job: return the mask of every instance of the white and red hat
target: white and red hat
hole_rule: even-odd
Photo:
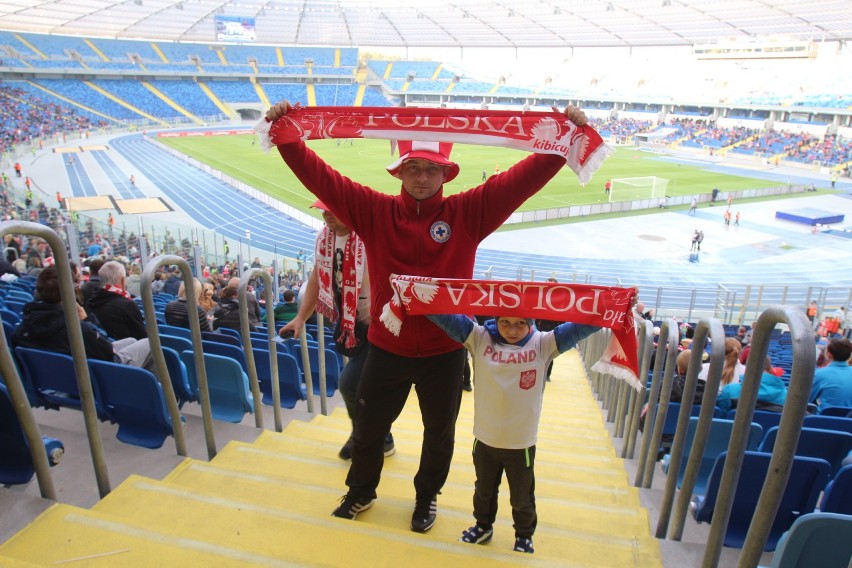
[[[323,211],[330,211],[329,207],[324,204],[321,200],[317,199],[310,207],[319,209]]]
[[[434,163],[448,168],[445,182],[451,182],[458,174],[460,169],[457,163],[450,161],[449,158],[453,144],[446,142],[436,142],[408,141],[400,140],[398,143],[400,158],[386,168],[391,175],[395,177],[400,178],[399,172],[402,164],[411,159],[424,159]]]

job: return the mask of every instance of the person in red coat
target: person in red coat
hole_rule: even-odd
[[[325,163],[302,141],[277,146],[282,159],[307,189],[330,208],[339,219],[361,237],[369,263],[368,269],[371,286],[371,322],[368,335],[370,345],[358,388],[358,408],[351,465],[346,481],[348,491],[332,514],[337,517],[351,519],[374,504],[383,464],[383,444],[392,424],[402,410],[412,387],[416,390],[425,427],[419,469],[414,479],[415,505],[410,527],[414,532],[427,532],[436,521],[437,497],[448,476],[454,445],[454,435],[466,355],[464,347],[423,316],[409,316],[397,337],[378,321],[383,307],[393,298],[389,275],[398,274],[451,278],[471,278],[478,244],[560,171],[566,162],[563,157],[550,154],[532,154],[509,169],[486,179],[481,185],[455,195],[444,195],[443,186],[459,174],[459,165],[450,160],[452,143],[398,141],[400,157],[386,170],[402,183],[398,195],[385,194],[349,179]],[[292,107],[286,100],[271,106],[265,117],[271,122],[283,117]],[[566,117],[580,127],[588,121],[581,110],[569,106],[565,111]]]

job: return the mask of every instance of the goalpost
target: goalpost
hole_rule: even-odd
[[[608,198],[610,202],[643,199],[661,198],[665,196],[669,179],[653,176],[645,177],[621,178],[611,179],[612,183]]]

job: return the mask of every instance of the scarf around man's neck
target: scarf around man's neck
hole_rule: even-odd
[[[638,379],[638,352],[632,305],[637,289],[631,288],[540,282],[449,279],[392,275],[390,281],[395,296],[383,308],[380,320],[393,333],[398,335],[406,315],[451,314],[504,316],[556,320],[604,327],[612,329],[610,343],[592,370],[610,374],[625,381],[638,391],[643,385]]]
[[[102,286],[105,291],[120,295],[127,299],[132,300],[132,297],[126,290],[108,283],[107,285]]]
[[[319,107],[294,107],[283,116],[271,123],[263,117],[255,127],[262,148],[268,150],[273,146],[307,140],[337,138],[361,138],[450,142],[510,148],[532,152],[562,155],[584,185],[613,150],[605,144],[598,133],[590,125],[576,126],[561,112],[418,108],[374,107]]]
[[[350,232],[345,243],[343,262],[341,269],[343,281],[341,282],[340,321],[341,333],[338,341],[348,348],[355,347],[357,340],[354,332],[357,313],[357,303],[363,279],[365,252],[362,241],[354,232]],[[333,292],[334,262],[336,243],[336,234],[326,226],[322,230],[316,241],[315,252],[315,260],[319,284],[317,311],[332,322],[336,322],[338,318],[338,311]]]

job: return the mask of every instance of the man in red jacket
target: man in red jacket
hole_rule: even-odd
[[[400,158],[386,169],[403,183],[398,195],[384,194],[346,178],[323,161],[302,142],[278,145],[280,155],[306,188],[330,208],[339,219],[358,234],[364,243],[371,286],[371,322],[368,335],[370,346],[358,389],[358,409],[351,465],[346,481],[349,490],[332,514],[337,517],[351,519],[373,505],[382,470],[384,439],[404,406],[413,384],[417,394],[424,426],[424,432],[419,469],[414,479],[416,498],[410,528],[416,532],[427,532],[436,520],[437,496],[446,481],[454,447],[454,436],[466,350],[423,316],[408,316],[397,337],[378,321],[382,308],[392,297],[389,275],[398,274],[453,278],[471,278],[478,244],[501,225],[523,202],[542,188],[567,163],[561,155],[532,154],[508,170],[488,178],[481,185],[456,195],[444,196],[442,185],[458,176],[459,166],[450,160],[451,143],[399,141]],[[284,100],[268,110],[266,117],[271,122],[285,115],[292,107]],[[587,122],[581,110],[569,106],[565,111],[566,117],[580,127]]]

